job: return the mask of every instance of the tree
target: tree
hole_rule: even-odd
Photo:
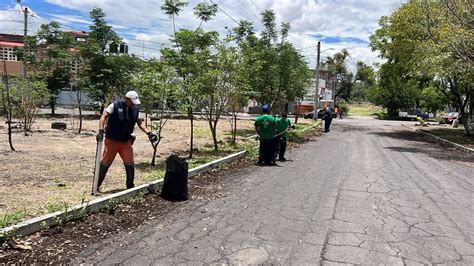
[[[310,72],[300,53],[286,40],[291,27],[288,23],[282,23],[280,33],[277,32],[274,12],[269,9],[261,13],[264,27],[260,38],[255,35],[252,23],[244,20],[240,22],[238,27],[234,28],[234,37],[244,58],[243,60],[244,66],[252,71],[249,79],[251,90],[250,97],[255,100],[261,105],[265,104],[269,104],[272,111],[278,111],[286,108],[287,102],[303,94],[307,90],[310,78]]]
[[[347,69],[346,61],[349,56],[349,52],[345,49],[343,49],[337,53],[332,56],[327,56],[321,65],[321,69],[331,72],[338,77],[338,86],[333,93],[335,99],[340,97],[348,101],[350,98],[353,83],[352,81],[353,77],[353,73]]]
[[[2,61],[3,65],[2,82],[2,109],[4,110],[1,110],[6,119],[6,121],[8,125],[8,139],[11,151],[15,151],[12,140],[12,116],[13,118],[12,112],[13,114],[10,95],[10,93],[9,78],[7,70],[5,56]]]
[[[442,110],[443,108],[448,102],[446,98],[436,87],[432,86],[425,87],[422,91],[420,99],[420,105],[421,109],[425,111],[429,114],[431,113],[432,114],[436,115],[436,114],[438,110]]]
[[[471,134],[469,108],[474,92],[474,71],[472,65],[474,46],[474,33],[472,29],[473,18],[472,13],[474,8],[469,1],[454,1],[450,0],[432,1],[416,1],[412,0],[403,5],[389,17],[383,17],[379,22],[380,27],[371,38],[371,45],[373,49],[379,51],[382,58],[386,59],[387,64],[396,65],[399,70],[398,74],[406,78],[417,79],[429,77],[437,89],[448,99],[449,103],[457,108],[461,113],[466,134]]]
[[[189,158],[192,158],[194,145],[194,111],[202,99],[202,96],[199,91],[203,81],[203,76],[208,70],[208,62],[211,57],[211,46],[217,43],[218,37],[218,33],[214,31],[206,32],[201,27],[202,22],[208,21],[214,16],[217,11],[217,5],[206,3],[201,3],[194,9],[196,15],[201,21],[200,25],[194,30],[182,29],[176,32],[172,39],[173,47],[162,49],[162,53],[168,64],[175,67],[182,81],[181,86],[182,93],[186,98],[182,105],[188,115],[191,124]],[[185,3],[178,1],[173,4],[166,0],[162,8],[166,14],[172,16],[174,26],[174,17],[178,15]]]
[[[115,32],[110,25],[108,25],[105,19],[105,13],[99,8],[95,8],[89,13],[92,20],[91,31],[84,45],[80,45],[80,55],[83,59],[86,65],[83,75],[88,82],[85,88],[89,93],[92,99],[101,103],[101,112],[103,111],[106,101],[123,94],[130,85],[131,75],[138,67],[138,60],[128,55],[120,55],[109,49],[111,44],[118,45],[121,41],[120,37]]]
[[[25,133],[31,130],[31,128],[36,118],[40,106],[45,103],[50,96],[45,83],[41,81],[33,81],[28,79],[18,78],[14,78],[10,80],[9,85],[11,101],[13,107],[12,110],[13,117],[18,118],[22,126]]]
[[[58,22],[53,21],[48,24],[42,24],[36,36],[33,36],[28,46],[36,56],[31,58],[32,62],[30,62],[30,73],[33,73],[34,79],[45,80],[50,96],[50,101],[51,113],[55,115],[55,106],[57,97],[60,90],[68,86],[71,76],[71,61],[73,60],[73,56],[69,50],[69,49],[73,47],[73,38],[69,34],[62,31]]]
[[[159,144],[163,138],[162,132],[170,116],[167,112],[173,108],[169,99],[173,99],[174,94],[178,93],[179,82],[177,78],[177,74],[173,68],[165,64],[157,62],[151,62],[142,68],[142,70],[135,74],[132,81],[133,85],[137,89],[141,96],[141,104],[146,114],[153,114],[154,118],[157,122],[157,126],[151,125],[152,129],[157,132],[158,139],[155,143],[151,143],[153,148],[153,152],[151,164],[153,166],[155,165],[156,153]]]
[[[206,69],[206,72],[201,75],[199,82],[200,85],[198,89],[204,97],[204,105],[203,111],[209,125],[214,144],[214,149],[218,151],[217,130],[217,125],[221,117],[231,105],[234,116],[237,111],[237,105],[243,98],[242,92],[248,87],[247,84],[248,79],[246,72],[243,68],[242,59],[236,47],[230,47],[230,39],[227,39],[216,46],[216,53],[211,57],[211,61],[207,64],[211,67]],[[236,125],[236,118],[234,121],[234,128]]]
[[[352,87],[350,98],[353,101],[357,101],[359,102],[368,100],[368,96],[369,92],[373,87],[376,83],[376,75],[373,67],[366,65],[363,61],[358,61],[356,65],[356,70],[355,81]]]

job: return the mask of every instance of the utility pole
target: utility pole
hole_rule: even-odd
[[[26,79],[27,75],[27,65],[26,61],[27,45],[28,27],[28,8],[23,6],[21,3],[21,0],[17,0],[17,2],[20,6],[24,14],[24,45],[23,64],[23,78]]]
[[[319,78],[320,58],[320,43],[318,40],[317,49],[317,58],[315,72],[315,76],[316,80],[315,83],[314,102],[314,110],[313,119],[317,120],[317,116],[319,104]]]

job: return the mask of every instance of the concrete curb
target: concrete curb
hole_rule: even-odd
[[[160,179],[147,184],[144,184],[139,186],[102,197],[94,199],[88,202],[68,208],[67,211],[59,211],[30,219],[9,227],[0,229],[0,236],[10,235],[25,236],[32,234],[46,228],[63,223],[70,220],[76,219],[88,213],[96,212],[107,207],[107,206],[118,203],[126,199],[137,195],[141,193],[152,193],[156,192],[164,180]],[[192,177],[208,171],[223,164],[235,161],[245,156],[248,151],[241,151],[192,169],[188,170],[188,177]]]
[[[469,154],[474,153],[474,149],[469,148],[464,146],[445,139],[439,137],[429,133],[422,129],[413,128],[407,125],[403,124],[402,125],[402,126],[411,130],[415,132],[418,132],[428,136],[439,142],[448,146],[450,146],[458,150],[465,152]]]

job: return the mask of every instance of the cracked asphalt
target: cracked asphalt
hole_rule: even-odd
[[[300,149],[290,151],[287,156],[290,160],[275,167],[251,167],[234,173],[227,180],[233,185],[224,197],[207,201],[199,199],[183,203],[174,215],[156,220],[129,233],[91,245],[74,262],[83,263],[140,265],[157,264],[335,264],[341,263],[406,265],[427,264],[474,264],[474,157],[440,146],[417,133],[405,131],[398,122],[391,122],[362,119],[335,120],[331,132],[315,141],[306,144]]]

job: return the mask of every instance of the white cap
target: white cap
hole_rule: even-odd
[[[127,98],[131,99],[131,100],[134,105],[138,105],[142,103],[140,102],[138,94],[136,91],[128,91],[125,96]]]

